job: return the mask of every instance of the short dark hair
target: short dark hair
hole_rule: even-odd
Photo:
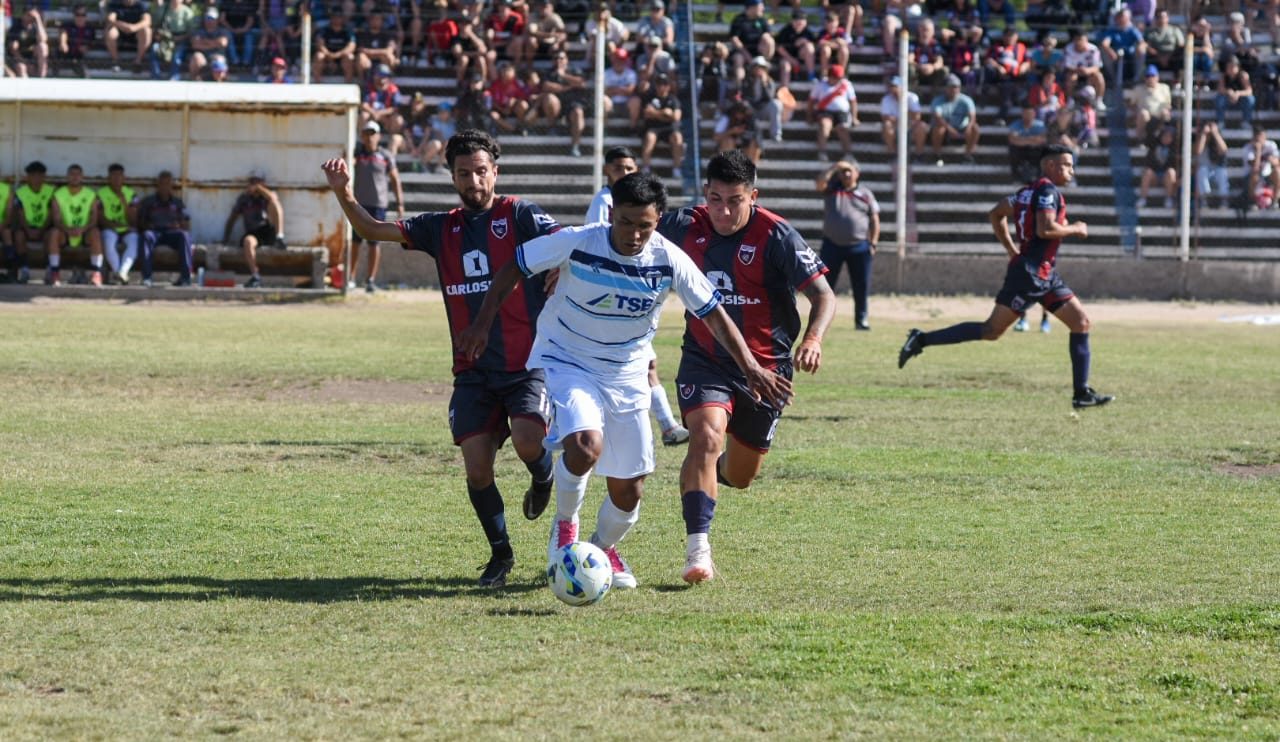
[[[630,159],[635,160],[637,159],[633,151],[624,146],[614,146],[605,152],[604,159],[605,164],[609,164],[622,159]]]
[[[37,160],[31,162],[26,166],[25,171],[28,174],[43,174],[47,173],[47,168],[43,162]]]
[[[1046,159],[1056,157],[1065,154],[1074,155],[1073,149],[1067,146],[1062,144],[1051,144],[1046,146],[1041,150],[1040,159],[1042,161]]]
[[[171,171],[167,170],[161,170],[157,176],[157,180],[167,179],[172,179],[173,175]]]
[[[627,175],[615,182],[611,188],[612,195],[615,206],[642,206],[655,205],[659,215],[665,211],[667,202],[667,190],[661,180],[649,173],[635,172]]]
[[[486,132],[475,129],[466,129],[457,132],[449,139],[445,151],[447,164],[450,170],[453,169],[455,158],[460,155],[471,155],[485,150],[495,163],[500,157],[500,146],[496,140]]]
[[[119,163],[113,163],[108,166],[108,173],[120,172],[124,172],[125,170],[124,166]]]
[[[740,150],[729,150],[715,154],[708,163],[706,177],[708,182],[714,180],[730,185],[743,184],[754,188],[756,181],[757,169],[754,163]]]
[[[79,171],[83,173],[83,169],[82,166],[76,163],[71,163],[67,168],[68,175],[73,170]]]

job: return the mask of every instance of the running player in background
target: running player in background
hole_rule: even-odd
[[[558,268],[559,281],[540,319],[528,366],[546,370],[547,390],[556,410],[547,445],[564,450],[556,466],[556,517],[551,530],[548,555],[577,540],[579,514],[592,470],[606,477],[608,493],[599,510],[596,530],[589,540],[606,551],[614,571],[614,587],[635,588],[637,581],[616,547],[637,520],[644,479],[654,468],[653,444],[647,416],[646,373],[664,300],[674,291],[701,329],[726,348],[751,394],[780,407],[790,395],[790,382],[759,365],[720,304],[720,295],[689,257],[655,231],[666,204],[666,187],[650,174],[634,173],[614,181],[611,223],[570,228],[516,247],[516,259],[497,273],[473,326],[458,341],[464,357],[476,357],[483,351],[499,306],[520,278]]]
[[[586,215],[584,224],[610,223],[613,204],[611,189],[617,180],[638,170],[634,153],[626,146],[611,147],[605,154],[603,170],[607,182],[593,198]],[[650,408],[660,427],[663,444],[669,446],[681,445],[689,441],[689,431],[675,419],[665,388],[658,376],[656,365],[656,355],[649,360],[648,381],[650,389]]]
[[[523,513],[530,521],[541,515],[549,500],[552,487],[552,455],[542,447],[549,420],[543,372],[526,370],[537,317],[545,304],[544,275],[521,282],[516,300],[505,303],[489,337],[485,351],[477,356],[463,356],[458,335],[472,323],[494,274],[514,258],[517,246],[539,236],[556,232],[560,226],[535,203],[495,194],[500,146],[487,132],[463,129],[449,139],[444,155],[462,206],[447,212],[431,212],[395,222],[375,220],[355,200],[345,159],[332,159],[322,165],[327,180],[355,231],[365,240],[403,243],[409,249],[423,250],[435,259],[449,321],[454,357],[454,389],[449,408],[449,421],[455,444],[461,448],[470,500],[493,552],[480,578],[480,587],[503,587],[515,561],[506,526],[504,502],[494,480],[495,455],[508,436],[533,478],[524,498]]]
[[[1067,223],[1065,200],[1059,190],[1074,179],[1074,164],[1072,150],[1062,145],[1049,145],[1043,150],[1040,162],[1042,177],[999,202],[988,214],[993,230],[1010,257],[1004,284],[995,299],[996,305],[985,322],[967,322],[930,332],[912,329],[899,353],[899,369],[926,347],[980,340],[997,340],[1029,306],[1038,302],[1068,326],[1074,393],[1072,403],[1075,408],[1102,406],[1113,400],[1113,396],[1099,394],[1088,385],[1091,355],[1089,344],[1090,321],[1081,303],[1056,271],[1056,256],[1062,239],[1069,237],[1088,238],[1087,224],[1082,221]],[[1009,220],[1014,222],[1018,237],[1016,245],[1009,231]]]
[[[770,371],[790,380],[794,366],[811,374],[819,370],[823,338],[835,314],[836,299],[825,277],[827,269],[795,229],[777,215],[757,205],[756,167],[744,153],[733,149],[711,157],[706,170],[705,205],[688,207],[664,216],[658,230],[663,236],[681,246],[722,294],[727,313],[738,328],[757,362]],[[691,433],[690,446],[681,470],[682,504],[688,539],[683,579],[692,584],[712,579],[715,573],[708,536],[720,484],[741,489],[751,485],[771,445],[783,404],[755,398],[724,346],[717,343],[702,323],[687,320],[677,381],[680,408]],[[795,291],[802,290],[811,304],[807,326],[793,357],[792,348],[801,332]]]

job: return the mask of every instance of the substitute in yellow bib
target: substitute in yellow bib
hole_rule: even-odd
[[[54,194],[52,213],[53,228],[47,241],[49,268],[46,278],[46,283],[59,286],[61,254],[65,250],[79,250],[88,245],[90,266],[89,281],[92,285],[101,286],[103,257],[101,233],[98,227],[99,219],[99,204],[95,190],[83,186],[83,170],[79,164],[71,164],[67,171],[67,184],[56,190]]]
[[[46,167],[41,161],[33,161],[25,167],[26,181],[16,190],[16,226],[14,230],[15,263],[18,267],[16,279],[18,283],[26,283],[29,278],[27,263],[28,244],[42,245],[46,243],[50,225],[50,207],[55,189],[52,185],[45,182],[47,171]]]
[[[138,256],[139,238],[137,227],[137,206],[139,199],[134,189],[124,184],[125,178],[125,167],[118,163],[112,163],[108,169],[108,183],[97,191],[101,213],[100,226],[102,234],[103,251],[108,264],[115,274],[115,284],[128,285],[129,274]]]
[[[0,180],[0,245],[2,245],[4,261],[6,267],[5,282],[13,282],[20,278],[21,269],[25,266],[25,262],[20,266],[14,244],[13,233],[11,228],[12,222],[13,189],[9,182]]]

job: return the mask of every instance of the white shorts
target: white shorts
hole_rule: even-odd
[[[654,469],[653,436],[649,421],[650,392],[646,376],[642,374],[633,379],[612,380],[607,386],[595,377],[571,367],[546,368],[546,388],[553,407],[553,421],[543,445],[549,450],[563,449],[563,439],[572,433],[589,430],[602,431],[604,440],[603,451],[594,468],[595,473],[608,477],[628,479],[650,474]]]

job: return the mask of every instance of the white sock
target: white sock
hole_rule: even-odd
[[[125,234],[123,238],[126,247],[122,258],[120,262],[120,268],[119,272],[127,274],[131,269],[135,262],[138,254],[138,233],[132,231]]]
[[[48,268],[51,270],[60,270],[60,255],[49,255],[47,260],[48,264]]]
[[[557,519],[577,522],[580,509],[584,500],[590,475],[590,471],[580,476],[573,474],[565,467],[563,454],[557,460],[555,466],[556,514]]]
[[[696,533],[694,534],[689,534],[687,538],[687,554],[691,555],[699,550],[709,548],[708,533]]]
[[[639,502],[632,512],[623,511],[613,504],[611,498],[606,496],[603,501],[598,512],[596,535],[591,540],[603,549],[607,549],[616,546],[625,536],[638,520],[639,514]]]
[[[99,255],[90,255],[90,265],[96,268],[101,268],[103,264],[103,257],[100,253]]]
[[[663,433],[670,430],[678,424],[672,412],[664,385],[651,386],[651,410],[658,422]]]

